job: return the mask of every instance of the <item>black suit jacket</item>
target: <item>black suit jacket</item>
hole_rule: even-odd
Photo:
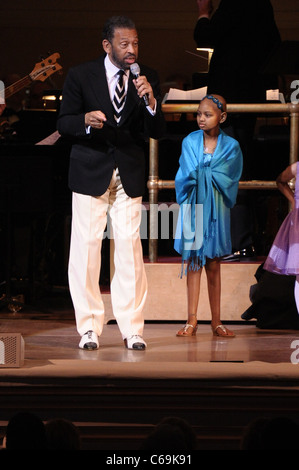
[[[131,197],[137,197],[143,194],[145,187],[145,166],[144,143],[150,137],[158,139],[164,134],[165,124],[161,108],[161,102],[158,76],[155,71],[145,66],[140,65],[141,74],[146,76],[152,87],[157,103],[157,110],[155,116],[151,115],[146,108],[143,100],[138,97],[133,81],[133,77],[130,72],[126,101],[122,117],[118,127],[113,117],[113,107],[110,98],[105,69],[104,55],[96,60],[79,65],[69,70],[63,89],[63,95],[57,127],[60,134],[71,138],[73,142],[70,158],[69,179],[70,189],[75,192],[96,196],[102,195],[108,188],[114,167],[118,166],[123,186],[127,194]],[[91,134],[86,134],[85,125],[85,113],[100,109],[106,116],[107,120],[101,130],[91,129]]]

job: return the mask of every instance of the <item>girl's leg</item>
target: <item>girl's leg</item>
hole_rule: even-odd
[[[220,307],[221,287],[220,264],[219,259],[208,259],[205,266],[207,278],[207,282],[209,299],[211,312],[212,320],[211,324],[213,329],[217,327],[221,323],[220,318]]]
[[[214,259],[208,259],[205,267],[207,276],[208,292],[212,318],[211,323],[212,329],[214,334],[218,336],[233,336],[235,334],[222,325],[220,318],[221,298],[221,283],[220,260],[217,258]]]
[[[187,275],[187,297],[188,315],[188,319],[186,324],[183,328],[178,331],[177,336],[191,336],[196,333],[197,325],[197,313],[199,297],[200,289],[200,284],[202,268],[197,271],[189,270],[188,268]]]

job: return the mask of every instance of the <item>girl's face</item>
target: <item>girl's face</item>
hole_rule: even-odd
[[[197,112],[197,121],[199,128],[209,133],[213,132],[213,130],[219,130],[219,124],[225,120],[224,114],[213,101],[208,99],[204,99],[199,105]]]

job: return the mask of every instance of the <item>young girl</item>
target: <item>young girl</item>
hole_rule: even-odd
[[[277,178],[277,184],[278,188],[286,198],[290,201],[292,209],[282,223],[279,229],[264,265],[264,269],[277,274],[292,275],[296,276],[295,287],[294,292],[297,309],[299,314],[299,218],[298,214],[299,206],[299,164],[296,162],[287,167]],[[296,178],[295,188],[295,192],[292,191],[288,183],[294,178]]]
[[[221,289],[220,268],[220,257],[231,253],[230,218],[230,209],[235,205],[238,189],[238,185],[242,170],[243,159],[240,147],[236,140],[226,135],[220,128],[220,124],[224,122],[227,116],[225,99],[218,95],[206,95],[199,104],[197,115],[198,130],[190,134],[183,140],[180,161],[180,166],[175,179],[176,197],[180,207],[180,214],[174,247],[182,256],[183,265],[187,261],[187,289],[188,319],[186,325],[178,331],[177,336],[191,336],[196,334],[197,326],[197,313],[202,269],[204,265],[207,277],[209,299],[212,319],[211,326],[214,335],[219,336],[231,337],[235,334],[222,325],[220,319],[220,293]]]

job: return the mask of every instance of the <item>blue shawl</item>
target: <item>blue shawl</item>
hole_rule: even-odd
[[[221,194],[223,203],[227,208],[232,208],[235,204],[238,191],[238,186],[242,171],[243,159],[241,150],[238,142],[220,130],[215,151],[211,159],[205,159],[204,153],[203,130],[198,130],[190,134],[183,140],[182,151],[179,162],[180,166],[175,179],[176,196],[180,209],[174,247],[176,251],[182,255],[182,262],[191,260],[190,267],[196,269],[206,264],[207,253],[206,249],[208,241],[215,235],[215,224],[218,216],[215,201],[215,190]]]

